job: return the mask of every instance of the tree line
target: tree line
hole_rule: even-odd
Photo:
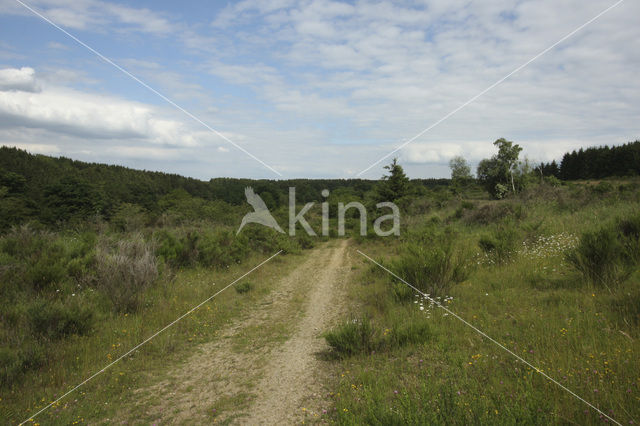
[[[640,175],[640,141],[630,142],[623,145],[610,147],[609,146],[593,147],[565,153],[559,166],[555,160],[547,163],[542,162],[534,166],[526,159],[521,161],[518,156],[522,150],[520,146],[501,137],[493,143],[499,151],[490,158],[481,160],[478,165],[476,175],[476,181],[480,184],[495,198],[503,198],[509,193],[515,193],[537,178],[542,179],[560,179],[564,180],[595,179],[618,176],[633,176]],[[450,160],[451,177],[454,188],[466,185],[474,181],[471,170],[466,160],[459,155]]]
[[[251,185],[271,209],[288,205],[288,187],[296,187],[296,203],[319,202],[326,201],[321,195],[321,190],[328,189],[334,199],[338,196],[347,199],[377,198],[377,192],[384,191],[391,182],[360,179],[318,179],[262,180],[230,178],[215,178],[205,181],[168,173],[132,169],[122,166],[83,162],[63,157],[58,158],[30,153],[23,150],[2,146],[0,150],[0,230],[22,222],[35,221],[50,225],[81,221],[94,216],[109,220],[125,206],[127,211],[141,209],[152,214],[160,215],[168,208],[195,209],[203,203],[216,204],[218,210],[224,210],[224,205],[239,206],[246,204],[244,188]],[[445,187],[449,184],[449,179],[416,179],[411,181],[411,186],[426,189]],[[394,187],[402,195],[406,192]]]

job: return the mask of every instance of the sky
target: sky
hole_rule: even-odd
[[[532,162],[559,160],[566,151],[594,145],[614,145],[640,139],[640,25],[640,1],[625,0],[476,99],[464,104],[615,3],[610,0],[357,1],[289,0],[223,2],[215,1],[177,1],[20,0],[121,68],[106,61],[14,0],[0,0],[0,145],[16,146],[30,152],[174,173],[206,180],[214,177],[283,178],[380,178],[392,155],[369,167],[406,141],[413,140],[394,154],[412,178],[449,177],[448,160],[460,154],[473,165],[495,153],[494,140],[503,137],[521,145]]]

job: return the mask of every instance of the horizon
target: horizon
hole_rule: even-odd
[[[520,145],[531,162],[559,160],[566,151],[594,146],[623,144],[639,138],[640,84],[632,71],[640,66],[640,31],[633,19],[640,11],[638,3],[570,2],[564,4],[508,1],[497,4],[468,4],[434,1],[426,3],[295,1],[269,5],[254,1],[224,4],[88,0],[84,2],[37,0],[25,3],[6,0],[0,2],[0,145],[14,146],[35,153],[175,174],[205,180],[215,176],[255,179],[379,179],[392,157],[397,156],[410,179],[449,178],[449,158],[464,155],[474,170],[479,161],[494,154],[493,140],[503,137]],[[141,81],[137,82],[116,67],[121,67]],[[375,163],[403,144],[402,149]]]

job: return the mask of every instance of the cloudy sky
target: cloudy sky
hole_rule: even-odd
[[[171,104],[31,12],[15,0],[0,0],[0,144],[24,148],[32,152],[172,172],[204,179],[219,176],[270,178],[289,177],[354,177],[376,161],[615,3],[611,0],[355,1],[350,2],[273,0],[232,2],[168,1],[29,0],[25,3],[175,103]],[[640,138],[640,25],[640,1],[626,0],[396,153],[411,177],[448,177],[448,159],[461,153],[473,164],[493,154],[492,142],[501,136],[521,144],[531,161],[551,160],[576,147],[622,143]],[[387,159],[360,176],[378,178]]]

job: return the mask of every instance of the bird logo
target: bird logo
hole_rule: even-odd
[[[240,226],[236,233],[237,236],[245,225],[249,223],[258,223],[276,230],[281,233],[285,233],[284,232],[271,214],[261,197],[255,193],[251,187],[245,187],[245,195],[249,204],[253,207],[255,211],[246,214],[243,218]]]

